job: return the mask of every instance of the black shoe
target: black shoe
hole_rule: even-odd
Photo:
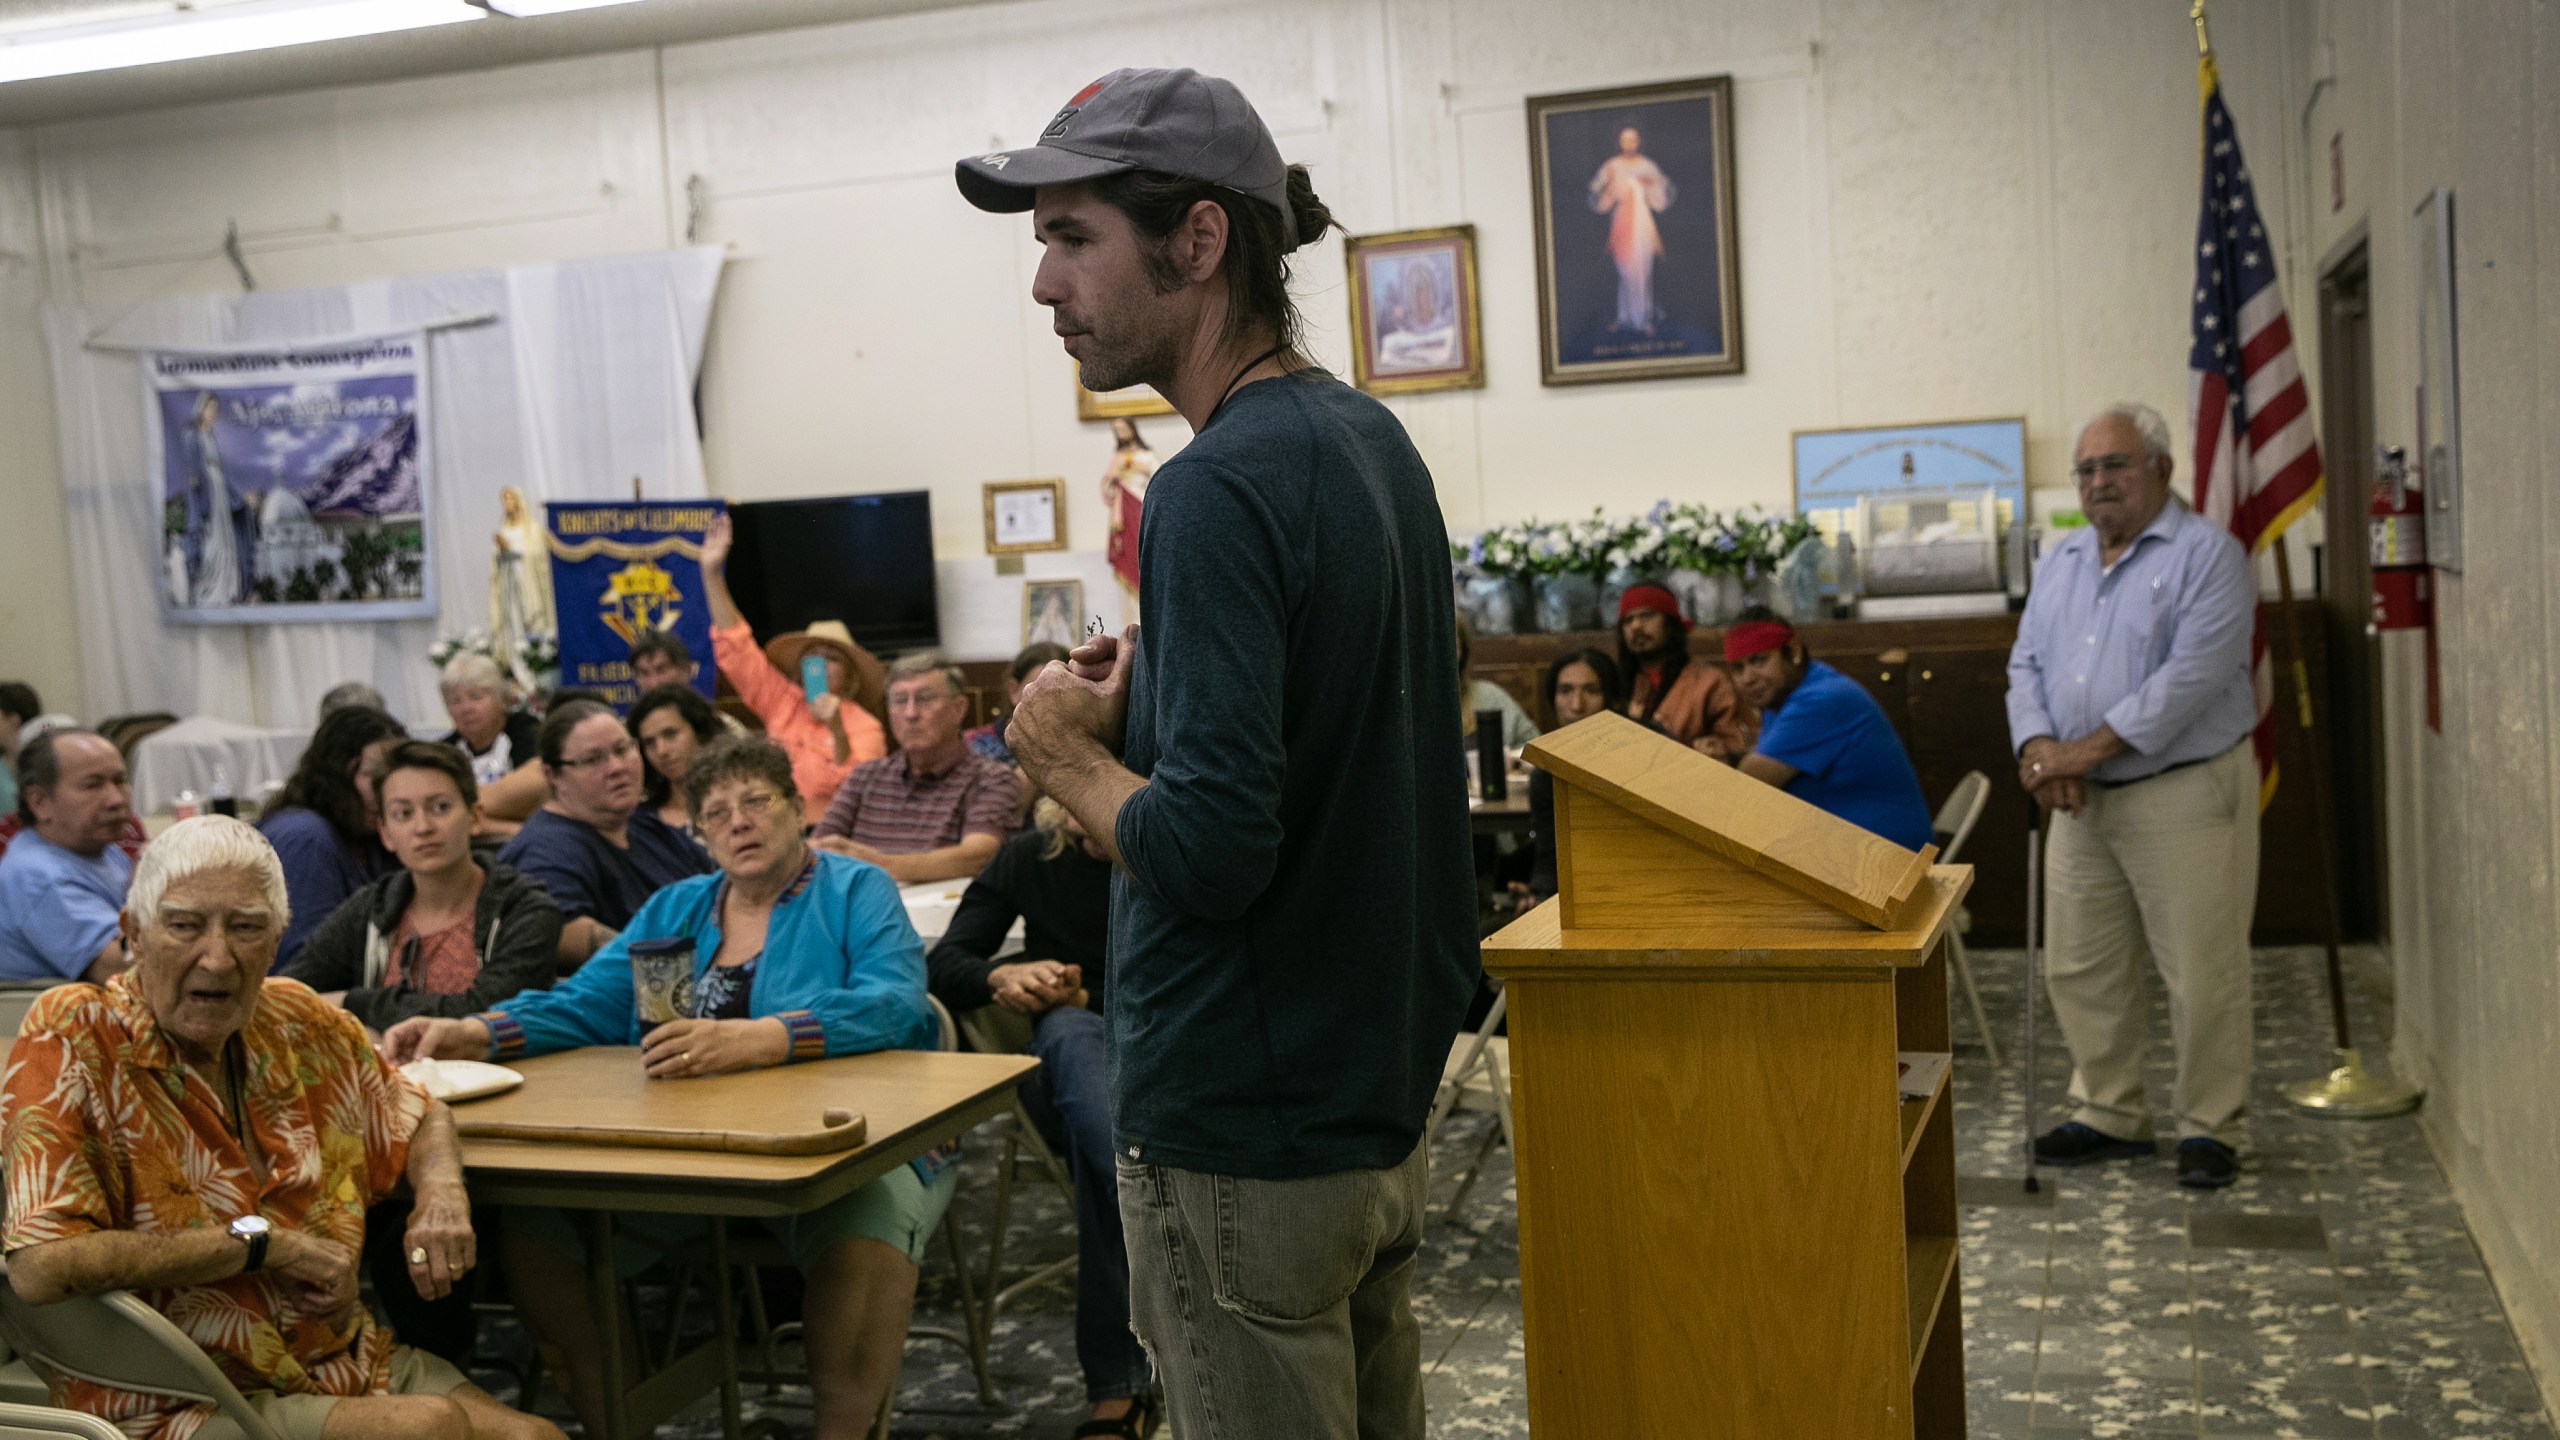
[[[2034,1141],[2034,1153],[2037,1164],[2067,1167],[2096,1163],[2109,1160],[2150,1157],[2157,1153],[2156,1141],[2149,1139],[2132,1140],[2115,1137],[2075,1121],[2064,1123]]]
[[[2177,1149],[2179,1185],[2190,1188],[2215,1189],[2229,1186],[2236,1180],[2238,1169],[2235,1152],[2229,1146],[2207,1137],[2196,1137],[2181,1141]]]
[[[1072,1434],[1079,1440],[1085,1440],[1089,1437],[1111,1437],[1115,1440],[1145,1440],[1154,1433],[1161,1420],[1161,1402],[1154,1396],[1135,1397],[1132,1407],[1120,1417],[1108,1420],[1094,1419],[1084,1422]]]

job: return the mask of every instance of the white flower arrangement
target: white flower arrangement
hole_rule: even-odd
[[[1798,516],[1776,516],[1754,503],[1726,516],[1694,502],[1676,504],[1665,499],[1640,516],[1612,521],[1598,508],[1587,518],[1562,522],[1525,521],[1515,525],[1488,527],[1464,545],[1452,545],[1452,561],[1478,575],[1499,578],[1529,578],[1579,572],[1600,580],[1622,570],[1649,576],[1682,569],[1752,578],[1769,571],[1814,529]]]

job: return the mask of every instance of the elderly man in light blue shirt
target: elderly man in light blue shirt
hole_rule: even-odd
[[[2259,776],[2249,737],[2257,721],[2250,662],[2257,595],[2249,559],[2231,534],[2196,514],[2169,489],[2174,463],[2167,424],[2145,405],[2111,406],[2081,432],[2073,471],[2090,527],[2063,538],[2039,568],[2009,664],[2008,706],[2022,783],[2054,816],[2045,868],[2049,991],[2074,1061],[2072,1119],[2035,1141],[2040,1163],[2071,1165],[2157,1153],[2141,1072],[2148,1040],[2147,952],[2167,988],[2178,1069],[2174,1097],[2180,1184],[2215,1189],[2237,1178],[2233,1146],[2248,1091],[2252,1042],[2249,947],[2257,877]]]

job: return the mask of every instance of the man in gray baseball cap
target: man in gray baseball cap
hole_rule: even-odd
[[[1154,1360],[1175,1431],[1220,1440],[1422,1440],[1424,1417],[1410,1283],[1422,1232],[1425,1120],[1452,1038],[1479,981],[1446,532],[1429,472],[1393,414],[1307,359],[1286,256],[1335,224],[1234,85],[1187,70],[1118,70],[1077,92],[1031,147],[959,161],[958,186],[981,209],[1030,213],[1042,256],[1031,292],[1093,389],[1153,385],[1196,432],[1149,484],[1140,536],[1140,599],[1147,629],[1094,640],[1032,679],[1008,724],[1015,758],[1115,861],[1106,994],[1118,1211],[1125,1231],[1131,1317]],[[1079,1434],[1144,1437],[1155,1417],[1143,1399],[1130,1413],[1097,1411]]]

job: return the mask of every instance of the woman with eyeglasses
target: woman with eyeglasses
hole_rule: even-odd
[[[813,850],[803,838],[804,814],[788,753],[762,736],[719,739],[693,759],[687,789],[695,823],[717,860],[718,872],[661,889],[591,962],[551,991],[532,992],[471,1019],[411,1019],[386,1034],[383,1049],[395,1065],[418,1057],[511,1059],[595,1045],[635,1045],[650,1079],[677,1080],[894,1048],[933,1049],[938,1027],[928,1002],[923,949],[888,874],[868,862]],[[792,1253],[805,1281],[807,1353],[819,1435],[861,1435],[896,1379],[923,1249],[957,1182],[939,1153],[898,1168],[810,1214],[761,1222]],[[510,1211],[503,1242],[511,1290],[548,1352],[559,1354],[561,1380],[590,1434],[602,1433],[601,1346],[589,1315],[583,1251],[575,1230],[556,1211]],[[634,978],[634,953],[648,962],[679,958],[691,985],[678,987],[677,1020],[644,1023]],[[616,1220],[654,1243],[616,1250],[637,1269],[651,1263],[650,1249],[683,1249],[708,1230],[698,1217],[629,1214]]]
[[[675,881],[709,872],[714,866],[702,848],[644,805],[640,747],[607,705],[583,698],[554,703],[537,733],[537,748],[551,796],[499,853],[498,860],[543,884],[565,919],[556,951],[561,974],[576,969],[621,931],[652,894]]]

